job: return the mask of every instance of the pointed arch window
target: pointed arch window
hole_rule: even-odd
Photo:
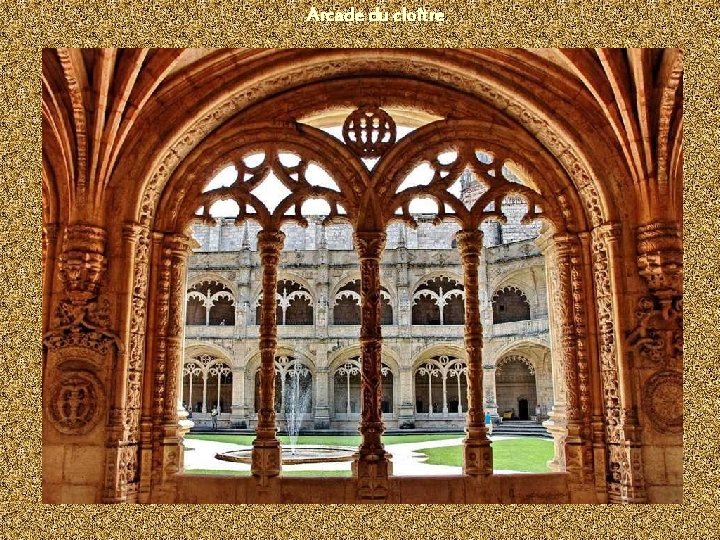
[[[203,281],[194,285],[187,290],[186,325],[226,325],[231,326],[235,325],[235,298],[229,287],[217,281]]]
[[[437,277],[419,284],[413,295],[412,316],[412,325],[459,325],[464,324],[464,289],[461,283],[449,277]]]
[[[314,303],[312,295],[303,285],[291,280],[278,280],[276,296],[277,304],[276,311],[277,325],[314,325]],[[258,298],[256,304],[256,320],[259,325],[260,319],[260,310],[262,299],[262,293]]]
[[[346,284],[338,290],[335,296],[333,308],[333,323],[336,325],[359,325],[361,309],[360,280],[357,279]],[[390,294],[386,287],[380,286],[381,306],[381,325],[393,325],[393,311]]]

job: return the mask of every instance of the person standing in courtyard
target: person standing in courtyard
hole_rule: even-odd
[[[212,427],[213,431],[217,431],[217,426],[218,410],[216,406],[213,406],[211,413],[211,415]]]

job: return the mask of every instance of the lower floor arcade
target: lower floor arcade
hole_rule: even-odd
[[[461,343],[437,342],[424,348],[413,356],[407,355],[411,350],[409,344],[398,342],[383,348],[381,411],[387,429],[463,429],[467,410],[467,366]],[[290,415],[301,418],[301,430],[320,430],[325,429],[355,431],[360,420],[361,394],[361,367],[358,347],[352,346],[331,350],[321,341],[298,346],[280,345],[275,361],[275,406],[280,430]],[[256,425],[260,401],[259,359],[257,353],[238,359],[223,346],[209,342],[191,341],[186,348],[183,374],[182,403],[193,423],[200,428],[212,426],[214,414],[218,428],[253,429]],[[542,340],[517,340],[484,365],[484,412],[495,418],[543,421],[552,409],[554,401],[550,351]]]

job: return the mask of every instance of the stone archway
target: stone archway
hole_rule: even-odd
[[[136,134],[124,148],[106,145],[119,167],[85,167],[86,153],[78,151],[79,177],[64,231],[63,252],[56,264],[61,285],[53,301],[59,315],[47,327],[46,377],[64,381],[80,366],[72,355],[88,347],[81,365],[101,399],[108,421],[79,444],[107,448],[103,500],[172,501],[178,494],[175,474],[182,466],[177,404],[182,347],[184,263],[188,248],[184,226],[200,195],[194,190],[230,145],[287,143],[310,153],[322,147],[338,177],[350,213],[362,207],[356,216],[364,297],[373,300],[378,278],[378,261],[389,216],[403,201],[396,188],[404,166],[442,150],[455,141],[493,140],[494,150],[529,157],[531,163],[521,163],[543,198],[540,205],[560,226],[548,240],[557,358],[557,375],[565,390],[553,421],[564,433],[561,443],[575,501],[590,500],[605,492],[614,500],[644,500],[638,419],[621,411],[636,411],[669,438],[678,421],[664,422],[652,404],[656,395],[677,387],[681,361],[681,261],[676,207],[664,214],[653,209],[653,191],[633,186],[634,164],[627,164],[615,147],[627,148],[626,140],[597,140],[596,132],[613,133],[614,124],[575,78],[564,80],[555,70],[548,75],[555,84],[539,91],[535,83],[516,85],[521,69],[503,64],[502,55],[488,51],[403,52],[399,51],[325,52],[279,51],[257,60],[252,80],[230,77],[221,92],[200,80],[202,68],[187,74],[187,81],[164,86],[139,117]],[[383,188],[361,167],[352,166],[354,154],[301,124],[251,126],[290,94],[284,110],[290,122],[339,100],[356,107],[359,102],[346,85],[348,78],[375,77],[375,86],[363,86],[361,91],[399,102],[403,94],[450,120],[424,127],[388,151],[389,158],[373,173],[391,180]],[[384,467],[374,386],[380,361],[380,332],[375,327],[376,304],[372,300],[363,315],[363,370],[367,364],[368,417],[363,419],[363,463],[380,462],[357,477],[359,500],[386,497],[390,480]],[[475,305],[468,301],[466,344],[472,383],[466,475],[485,476],[490,453],[478,420],[481,403],[481,333]],[[493,210],[482,208],[463,219],[465,230],[457,237],[464,263],[467,295],[473,299],[480,248],[476,222]],[[276,217],[266,215],[261,251],[267,280],[273,287],[281,238]],[[48,73],[49,79],[65,72],[71,97],[78,98],[78,85],[72,74],[83,72],[87,58],[62,51]],[[635,302],[641,279],[623,273],[636,246],[642,276],[651,284],[636,325],[622,308]],[[671,377],[661,377],[643,343],[660,331],[676,346],[661,357]],[[273,358],[272,315],[268,310],[263,332],[263,365],[267,372]],[[179,105],[168,112],[171,129],[159,137],[152,127],[170,99]],[[217,82],[236,68],[233,55],[217,55]],[[272,455],[271,415],[268,411],[261,431],[264,456]],[[268,458],[256,468],[264,490],[276,475]],[[174,52],[153,56],[149,73],[157,73]],[[607,437],[607,466],[590,443]],[[631,356],[636,354],[641,372],[635,389],[630,374]],[[328,99],[302,109],[309,90]],[[463,111],[484,112],[485,121],[463,120]],[[61,447],[66,441],[51,430],[47,441]],[[558,98],[568,87],[576,92],[573,103]],[[105,105],[101,92],[89,92],[101,110]],[[70,100],[48,102],[48,115]],[[107,176],[84,176],[84,170],[109,171]],[[535,74],[542,72],[533,61],[522,68]],[[109,122],[124,129],[118,141],[125,140],[127,123]],[[437,195],[438,184],[426,188],[424,195]],[[90,120],[105,117],[90,106]],[[609,487],[603,483],[605,469],[612,471]],[[154,89],[145,76],[138,88]],[[367,479],[382,479],[376,490]],[[62,171],[63,154],[53,170]],[[107,62],[109,55],[101,53],[98,62]],[[106,274],[112,290],[101,283]],[[330,93],[317,92],[326,83]],[[83,116],[81,104],[72,113]]]
[[[515,355],[502,358],[496,365],[495,381],[496,385],[496,394],[498,414],[504,419],[512,420],[516,419],[527,420],[534,412],[538,404],[536,384],[535,368],[527,358]],[[509,412],[510,417],[506,416]]]

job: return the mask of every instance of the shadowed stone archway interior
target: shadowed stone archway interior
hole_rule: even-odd
[[[44,49],[43,54],[43,495],[45,502],[293,502],[510,503],[527,502],[630,503],[682,501],[682,54],[677,49],[419,50],[365,49],[361,50],[187,51],[180,49]],[[284,478],[277,430],[276,369],[285,333],[326,328],[334,315],[357,332],[343,344],[354,348],[344,395],[359,382],[357,423],[362,440],[353,457],[352,478]],[[438,415],[457,415],[465,428],[462,476],[445,478],[396,478],[382,438],[387,424],[419,421],[414,387],[435,369],[443,374]],[[533,366],[536,392],[517,391],[518,413],[546,398],[552,403],[546,424],[555,441],[554,473],[536,476],[494,475],[484,415],[502,408],[495,385],[514,368],[521,379]],[[183,435],[189,428],[182,396],[196,380],[204,392],[199,413],[214,398],[227,418],[243,414],[255,429],[250,477],[208,478],[183,474]],[[355,256],[330,289],[330,277],[308,281],[282,262],[291,227],[317,228],[317,257],[332,256],[320,229],[343,225]],[[233,278],[189,265],[193,226],[220,226],[212,210],[221,201],[235,206],[227,225],[243,227]],[[383,275],[390,235],[398,269],[408,266],[408,242],[417,242],[425,221],[455,227],[446,247],[457,275],[440,275],[440,267],[405,280]],[[332,350],[313,350],[313,398],[307,414],[331,423],[330,402],[318,400],[329,383]],[[423,345],[422,332],[459,332],[454,354],[420,346],[401,354],[385,342],[396,328],[413,328],[406,341]],[[235,399],[250,377],[240,359],[257,359],[257,413]],[[517,332],[540,334],[531,359],[510,343]],[[200,348],[204,332],[225,333],[238,344]],[[534,239],[513,247],[502,239],[534,226]],[[230,165],[238,176],[221,186],[208,183]],[[540,268],[512,267],[520,255],[542,259]],[[539,364],[551,375],[552,393],[537,381]],[[185,350],[186,324],[194,333],[186,346],[198,345],[195,361]],[[256,325],[253,345],[235,332]],[[431,210],[418,215],[416,201],[431,202]],[[307,201],[321,201],[324,212],[310,212]],[[251,271],[257,272],[258,289],[251,290]],[[391,404],[382,402],[388,387],[393,389]],[[491,274],[501,264],[506,274]]]

